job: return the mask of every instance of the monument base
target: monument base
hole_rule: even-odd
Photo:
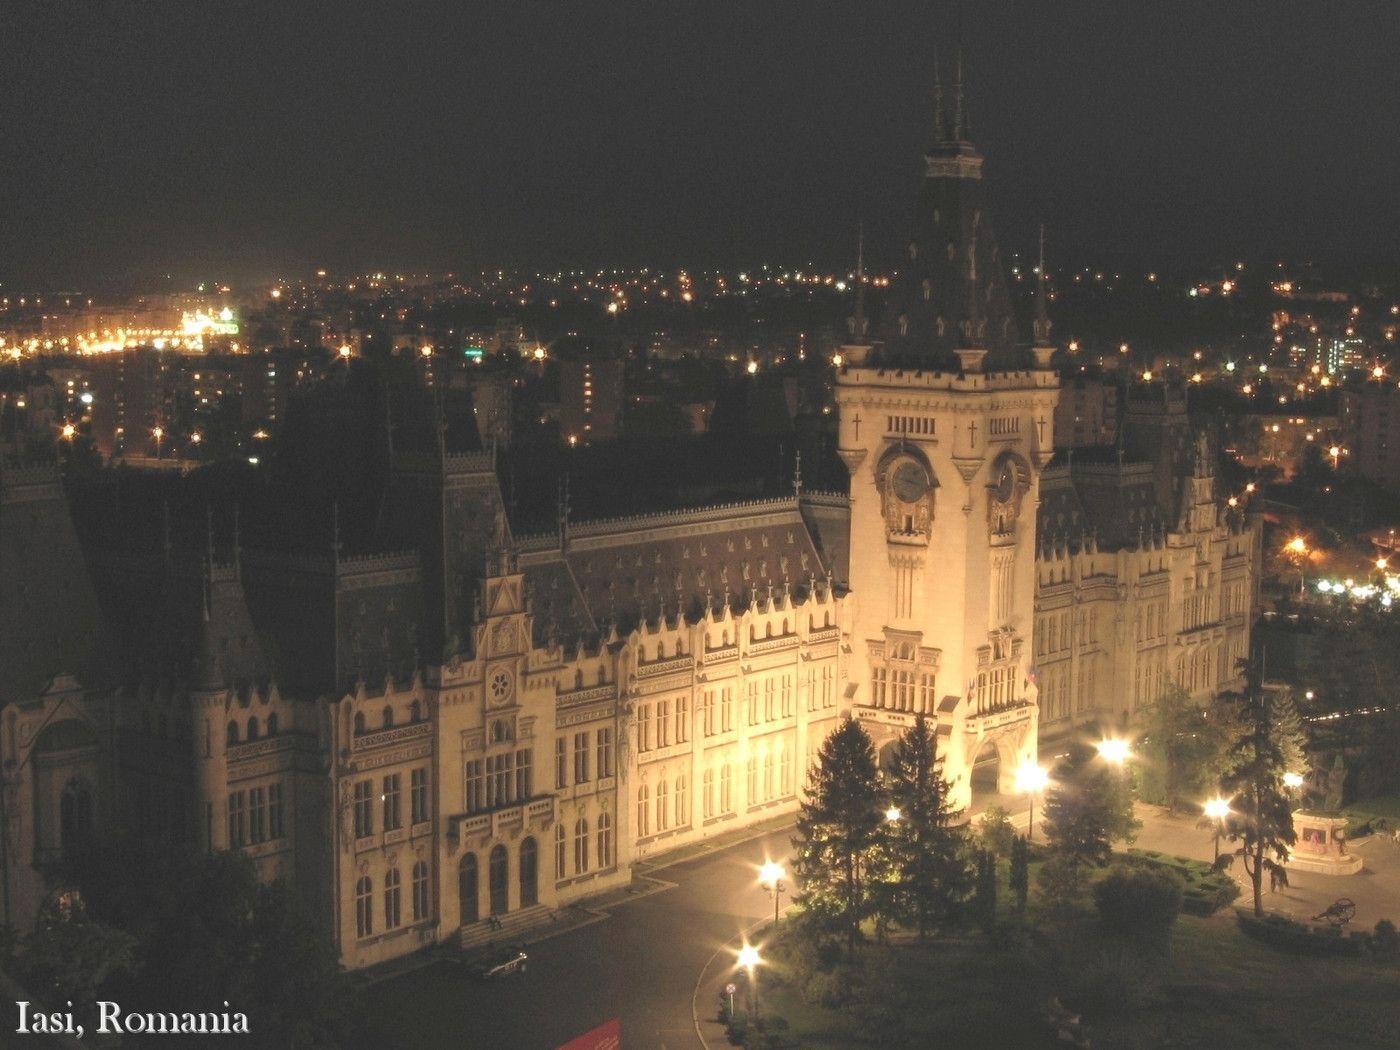
[[[1351,875],[1363,870],[1363,861],[1361,857],[1347,852],[1345,848],[1345,828],[1348,818],[1311,813],[1299,810],[1293,813],[1296,840],[1292,854],[1285,866],[1291,870],[1329,875]]]

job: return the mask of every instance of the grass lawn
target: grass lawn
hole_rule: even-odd
[[[886,991],[880,1020],[853,1008],[830,1009],[804,1002],[795,989],[770,969],[761,976],[762,1013],[782,1017],[790,1023],[789,1036],[800,1047],[827,1048],[867,1046],[938,1046],[944,1048],[1006,1048],[1041,1045],[1042,1034],[1031,989],[980,934],[970,933],[936,941],[922,947],[910,943],[885,947],[870,945],[865,948],[865,981],[879,983]],[[900,1021],[894,1026],[890,1015],[897,1015]]]
[[[1111,988],[1102,998],[1111,1006],[1083,1011],[1094,1050],[1154,1048],[1393,1048],[1400,1044],[1400,967],[1362,958],[1299,956],[1251,940],[1239,928],[1229,907],[1208,919],[1181,916],[1174,930],[1171,958],[1134,1006],[1121,1007]],[[902,1022],[890,1027],[853,1004],[834,1010],[805,1003],[777,966],[763,971],[763,1014],[785,1017],[796,1045],[819,1048],[925,1046],[1005,1049],[1054,1045],[1044,1034],[1040,1012],[1045,994],[1056,990],[1070,1006],[1089,971],[1113,974],[1117,958],[1099,938],[1093,913],[1085,913],[1062,943],[1074,942],[1063,959],[1039,973],[1012,949],[999,949],[976,931],[954,935],[921,948],[911,944],[865,947],[860,980],[899,992],[882,994],[884,1013],[898,1015]],[[856,1000],[869,998],[857,987]]]
[[[1366,958],[1312,957],[1283,952],[1246,936],[1237,926],[1233,909],[1225,909],[1208,920],[1181,916],[1174,931],[1172,960],[1154,1002],[1127,1016],[1092,1019],[1091,1034],[1095,1046],[1134,1048],[1162,1047],[1333,1048],[1394,1047],[1400,1044],[1400,966],[1379,963]]]
[[[1342,809],[1341,813],[1349,819],[1348,828],[1349,834],[1354,829],[1360,829],[1378,818],[1383,818],[1393,825],[1400,825],[1400,796],[1380,796],[1375,798],[1359,801]]]

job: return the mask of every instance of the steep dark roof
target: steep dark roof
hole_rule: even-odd
[[[109,640],[56,469],[52,466],[17,468],[0,466],[0,704],[34,699],[60,674],[73,674],[83,685],[98,687],[106,683],[111,673]]]
[[[924,174],[916,206],[913,229],[884,310],[878,334],[881,344],[874,360],[888,366],[957,370],[956,348],[968,346],[972,340],[989,351],[984,367],[990,372],[1025,367],[1001,256],[990,218],[988,194],[982,175],[982,158],[968,137],[965,123],[959,120],[950,133],[939,113],[933,142],[924,159]]]
[[[794,497],[775,499],[572,525],[562,560],[567,561],[568,577],[562,575],[556,537],[536,537],[523,543],[522,565],[530,582],[538,630],[549,630],[545,610],[553,609],[561,634],[566,617],[583,623],[582,610],[599,629],[614,624],[621,632],[663,616],[699,616],[708,601],[715,608],[727,599],[733,609],[789,590],[797,600],[807,595],[812,580],[825,578],[826,569]]]

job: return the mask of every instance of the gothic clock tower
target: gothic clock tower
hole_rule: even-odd
[[[922,711],[935,723],[955,806],[966,809],[972,799],[972,765],[996,760],[998,791],[1012,793],[1018,767],[1036,757],[1037,699],[1032,639],[1039,474],[1053,453],[1053,418],[1059,390],[1041,298],[1033,348],[1016,345],[1007,295],[982,202],[981,158],[967,139],[959,84],[954,135],[946,132],[940,102],[934,144],[928,154],[910,266],[896,287],[882,339],[866,340],[863,314],[858,311],[838,378],[839,451],[851,475],[850,580],[854,610],[851,680],[855,683],[855,711],[882,749]]]

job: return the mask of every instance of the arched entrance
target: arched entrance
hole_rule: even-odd
[[[1035,762],[1035,730],[1033,722],[1023,721],[998,728],[980,735],[968,748],[971,756],[968,766],[971,811],[981,811],[993,804],[1014,812],[1024,809],[1028,801],[1018,784],[1018,773],[1024,764]]]
[[[460,923],[464,925],[475,923],[479,917],[479,884],[478,863],[476,854],[469,851],[463,855],[459,864],[459,899]]]
[[[519,861],[520,907],[529,907],[538,903],[538,849],[534,837],[527,837],[521,844]]]
[[[508,910],[508,855],[505,846],[497,845],[491,850],[489,862],[489,880],[490,914],[496,916],[505,914]]]

